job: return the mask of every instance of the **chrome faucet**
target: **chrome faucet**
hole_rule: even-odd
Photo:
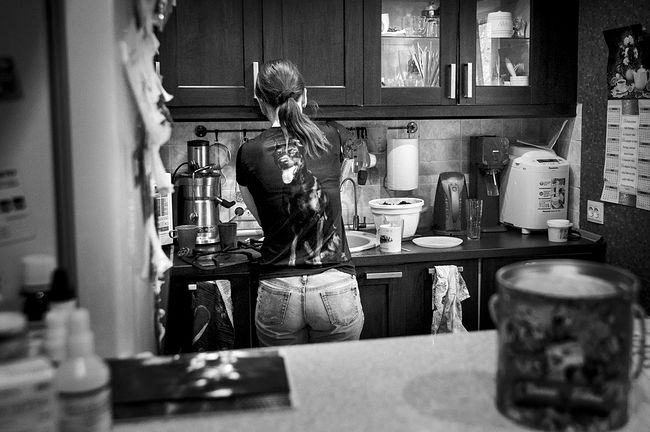
[[[352,230],[358,230],[366,227],[366,221],[365,223],[366,218],[364,216],[364,222],[360,222],[360,219],[358,213],[357,185],[355,181],[351,177],[347,177],[341,182],[340,187],[341,192],[346,181],[350,181],[353,185],[354,199],[354,210],[352,226]]]

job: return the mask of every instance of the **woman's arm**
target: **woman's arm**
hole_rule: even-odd
[[[258,211],[253,198],[250,192],[247,187],[239,185],[240,190],[243,198],[243,200],[247,207],[258,223],[258,224],[262,225],[260,220]]]

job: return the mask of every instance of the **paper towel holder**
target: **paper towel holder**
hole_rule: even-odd
[[[412,121],[409,121],[406,126],[400,126],[388,127],[387,129],[393,130],[400,129],[405,129],[407,133],[409,136],[414,133],[418,132],[418,126],[416,122]]]

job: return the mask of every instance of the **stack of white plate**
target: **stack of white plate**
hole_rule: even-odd
[[[511,76],[510,78],[510,82],[511,86],[527,86],[529,85],[529,81],[528,76]]]
[[[512,37],[513,29],[512,14],[509,12],[503,12],[500,11],[487,14],[487,33],[490,38],[505,38]]]

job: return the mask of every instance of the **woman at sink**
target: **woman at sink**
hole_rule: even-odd
[[[255,316],[256,331],[260,344],[267,346],[350,340],[358,340],[364,323],[364,318],[354,268],[352,264],[342,221],[339,188],[341,142],[337,130],[330,126],[318,126],[302,111],[307,102],[307,91],[301,74],[295,65],[287,60],[275,60],[261,65],[254,90],[260,107],[272,126],[240,147],[237,155],[236,178],[246,204],[261,226],[265,236],[261,251],[262,256]]]

